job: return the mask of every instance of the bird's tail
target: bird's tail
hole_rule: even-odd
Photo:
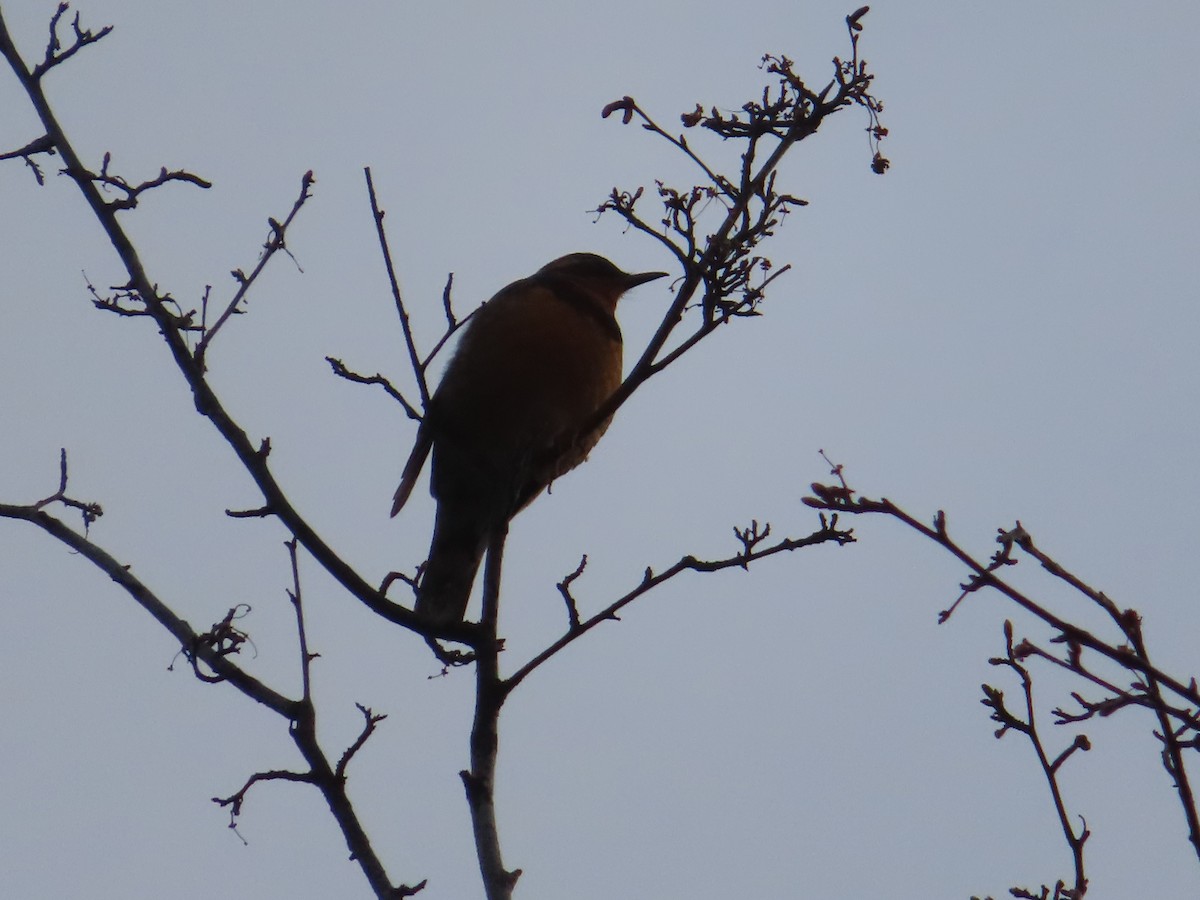
[[[463,621],[475,578],[488,543],[488,530],[485,517],[479,515],[473,504],[465,506],[444,497],[439,503],[429,557],[418,588],[415,609],[417,613],[441,624]]]
[[[423,421],[418,431],[414,446],[403,472],[400,484],[394,496],[394,500],[390,515],[395,517],[407,501],[423,468],[432,446],[433,440],[433,434],[426,421]]]

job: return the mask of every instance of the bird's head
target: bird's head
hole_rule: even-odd
[[[579,252],[563,256],[543,266],[538,273],[568,279],[582,289],[599,298],[611,310],[615,310],[617,301],[627,291],[641,284],[666,276],[666,272],[627,273],[605,258],[594,253]]]

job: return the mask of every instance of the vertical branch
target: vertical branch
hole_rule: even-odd
[[[406,306],[401,295],[383,223],[385,213],[378,205],[370,167],[365,167],[364,170],[372,212],[389,282],[404,336],[411,366],[418,384],[422,410],[428,406],[430,394],[425,375],[425,368],[419,357]]]
[[[1084,849],[1090,834],[1085,823],[1077,834],[1073,825],[1057,777],[1058,769],[1068,756],[1077,749],[1088,749],[1087,737],[1079,736],[1073,744],[1052,761],[1048,757],[1046,750],[1036,726],[1032,679],[1027,670],[1013,662],[1020,676],[1024,695],[1028,729],[1026,733],[1033,747],[1046,780],[1064,838],[1071,852],[1076,896],[1082,897],[1087,888],[1084,859]],[[1010,660],[1013,658],[1010,632],[1009,645]]]
[[[476,705],[470,740],[471,770],[459,772],[467,794],[480,869],[488,900],[511,900],[512,891],[522,870],[507,871],[503,866],[494,803],[495,770],[498,748],[498,717],[507,692],[499,675],[498,657],[501,647],[497,632],[502,559],[507,532],[507,522],[500,522],[492,533],[487,552],[484,574],[483,610],[481,621],[484,633],[476,648]]]
[[[311,662],[313,657],[309,652],[302,603],[301,586],[298,565],[298,540],[294,537],[284,544],[288,552],[293,582],[293,590],[287,592],[294,609],[297,621],[297,633],[301,660],[302,690],[303,702],[307,703],[311,701]]]
[[[1071,893],[1060,895],[1081,898],[1086,894],[1088,881],[1085,873],[1084,848],[1091,834],[1084,821],[1078,833],[1072,823],[1058,779],[1059,768],[1077,751],[1088,751],[1091,745],[1087,737],[1081,734],[1052,761],[1049,757],[1036,722],[1032,677],[1022,661],[1026,645],[1014,646],[1012,622],[1006,620],[1004,628],[1007,655],[989,660],[992,665],[1007,667],[1016,673],[1021,681],[1026,716],[1023,720],[1005,707],[1003,691],[988,684],[982,685],[985,696],[983,705],[993,710],[991,718],[1002,725],[994,734],[999,739],[1011,729],[1025,735],[1033,748],[1048,785],[1062,833],[1071,852],[1074,871],[1074,886]],[[1014,896],[1034,896],[1027,893],[1019,894],[1013,889]],[[1048,894],[1043,888],[1043,897]]]

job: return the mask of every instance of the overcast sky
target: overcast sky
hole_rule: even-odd
[[[863,47],[886,105],[888,175],[872,175],[865,117],[846,110],[789,157],[780,187],[809,200],[766,249],[793,270],[771,289],[764,316],[724,330],[634,396],[586,464],[515,521],[508,550],[503,625],[510,671],[566,626],[554,583],[590,554],[577,596],[592,611],[686,553],[713,558],[737,551],[730,527],[758,518],[779,535],[807,535],[818,521],[799,501],[832,454],[863,493],[891,498],[924,519],[945,508],[952,531],[981,557],[1018,517],[1048,552],[1118,602],[1141,611],[1153,659],[1182,678],[1198,670],[1195,565],[1200,534],[1196,255],[1199,248],[1195,56],[1200,10],[1196,3],[880,2],[867,15]],[[55,110],[85,159],[136,180],[182,166],[213,181],[210,191],[170,185],[123,217],[159,287],[193,307],[208,283],[225,299],[310,168],[318,182],[288,241],[296,262],[279,257],[209,355],[213,381],[250,435],[271,438],[273,469],[299,508],[369,581],[423,560],[434,508],[423,486],[397,521],[386,513],[415,429],[382,393],[334,379],[323,357],[404,380],[405,359],[366,200],[362,166],[373,167],[403,287],[426,343],[436,339],[447,272],[463,309],[567,251],[599,251],[629,271],[672,267],[655,243],[589,213],[615,185],[690,184],[695,175],[644,131],[599,118],[604,103],[630,93],[670,129],[697,102],[732,109],[759,94],[763,53],[788,54],[814,84],[826,81],[853,5],[825,0],[462,4],[87,0],[82,23],[115,31],[45,79]],[[1032,751],[1015,736],[995,741],[978,685],[1018,686],[986,662],[1001,651],[1004,618],[1041,641],[1049,635],[996,596],[975,595],[947,626],[935,622],[965,576],[942,551],[885,520],[856,520],[857,545],[809,549],[741,571],[676,579],[572,647],[514,693],[503,719],[497,804],[507,864],[524,869],[516,896],[537,900],[998,896],[1070,875],[1070,861]],[[275,783],[252,791],[236,837],[209,797],[233,793],[253,771],[299,764],[282,722],[232,690],[167,670],[177,649],[166,633],[100,573],[32,527],[0,520],[0,893],[15,898],[359,897],[369,891],[315,790]],[[40,188],[19,161],[0,165],[0,502],[30,502],[55,490],[60,446],[70,452],[72,493],[105,506],[91,534],[201,630],[238,602],[252,605],[247,668],[287,694],[299,692],[284,532],[276,521],[228,521],[222,511],[261,499],[191,400],[151,324],[94,311],[85,288],[123,282],[115,255],[66,177]],[[351,793],[394,879],[429,882],[426,898],[482,897],[458,771],[466,762],[472,679],[465,671],[443,678],[420,640],[372,617],[302,557],[322,738],[334,757],[358,732],[357,701],[390,716],[351,767]],[[1197,897],[1200,873],[1146,717],[1128,713],[1084,727],[1095,747],[1064,768],[1067,802],[1088,823],[1089,898]],[[646,342],[670,297],[665,280],[637,290],[619,310],[629,354]],[[0,6],[29,62],[42,54],[54,1],[4,0]],[[8,70],[0,74],[0,151],[19,147],[41,132]],[[1066,615],[1100,627],[1084,604],[1024,565],[1014,578]],[[1045,710],[1079,685],[1046,678]],[[695,147],[728,161],[730,149],[693,136]]]

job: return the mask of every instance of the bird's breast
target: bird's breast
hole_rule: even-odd
[[[548,289],[542,288],[512,296],[501,293],[480,310],[468,327],[436,393],[435,408],[444,434],[489,468],[504,476],[547,451],[584,425],[621,382],[622,348],[615,319],[609,314],[564,301]],[[603,432],[603,427],[575,444],[556,460],[542,460],[541,471],[529,473],[534,480],[546,483],[582,462]]]

